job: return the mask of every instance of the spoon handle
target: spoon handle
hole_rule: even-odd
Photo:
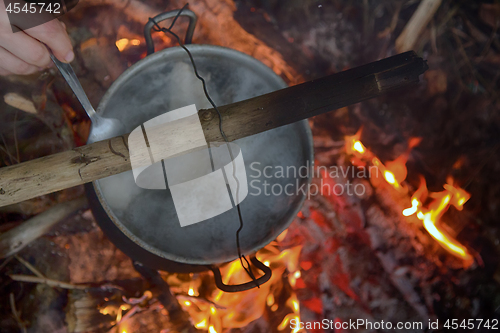
[[[69,63],[64,63],[60,61],[50,52],[50,56],[52,60],[61,73],[83,107],[92,122],[96,119],[97,115],[87,96],[80,83],[72,67]]]

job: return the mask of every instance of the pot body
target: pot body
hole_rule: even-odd
[[[207,266],[231,261],[238,258],[235,235],[240,223],[236,208],[205,221],[184,227],[180,226],[169,190],[144,190],[135,185],[133,174],[129,171],[87,184],[86,189],[92,209],[99,224],[111,241],[131,258],[153,268],[170,271],[189,272],[204,270]],[[244,254],[254,253],[276,238],[292,221],[302,206],[310,180],[309,175],[302,177],[296,174],[275,175],[280,169],[292,171],[311,166],[313,161],[312,137],[307,121],[303,121],[235,141],[241,149],[247,174],[249,194],[240,205],[244,224],[240,236],[241,249]],[[113,84],[100,102],[97,112],[100,116],[120,119],[125,125],[128,132],[150,119],[171,110],[193,104],[199,109],[211,107],[204,94],[201,82],[196,78],[187,53],[180,46],[160,51],[146,57],[126,70]],[[284,81],[267,67],[255,59],[237,51],[221,47],[204,45],[186,45],[192,54],[200,75],[207,81],[208,90],[216,105],[224,105],[253,97],[286,87]]]

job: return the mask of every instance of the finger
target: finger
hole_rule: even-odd
[[[10,75],[13,74],[9,71],[0,67],[0,75],[3,76]]]
[[[51,63],[49,52],[45,46],[35,39],[29,36],[22,31],[14,33],[4,33],[0,39],[0,46],[2,47],[18,58],[29,64],[42,68],[47,66]]]
[[[73,48],[68,35],[62,24],[56,19],[44,24],[25,30],[24,32],[29,35],[47,45],[58,59],[63,62],[71,62],[74,58]]]
[[[13,74],[19,74],[23,75],[30,74],[37,72],[39,68],[33,65],[29,64],[22,60],[18,58],[14,55],[5,49],[0,47],[0,67],[5,71],[7,71]]]

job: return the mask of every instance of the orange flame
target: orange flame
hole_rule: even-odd
[[[448,184],[443,185],[445,191],[438,193],[434,193],[428,194],[426,183],[424,178],[420,176],[420,185],[418,189],[411,198],[411,206],[402,211],[402,215],[407,217],[416,214],[417,218],[423,221],[423,226],[436,241],[446,250],[450,253],[464,260],[464,265],[467,267],[473,263],[473,258],[468,251],[466,247],[462,245],[440,227],[440,219],[452,204],[457,210],[462,210],[464,205],[470,197],[469,193],[462,189],[454,186],[451,178],[447,179]],[[364,162],[371,162],[378,170],[382,175],[387,183],[400,192],[406,192],[401,184],[405,181],[407,174],[406,164],[411,149],[420,143],[421,138],[413,138],[409,140],[408,150],[393,161],[389,161],[384,165],[379,158],[373,155],[360,141],[361,133],[361,128],[356,134],[345,138],[345,148],[347,153]],[[422,206],[426,199],[429,196],[435,199],[429,205],[427,209]]]
[[[463,205],[470,199],[470,194],[464,190],[460,188],[457,188],[453,186],[453,179],[450,177],[448,177],[447,182],[447,184],[443,185],[444,188],[452,194],[452,198],[451,203],[456,209],[460,211],[463,209]]]
[[[416,213],[418,218],[423,222],[423,226],[436,241],[446,250],[450,253],[464,260],[464,266],[470,266],[473,262],[473,258],[469,253],[466,247],[461,244],[440,227],[440,220],[442,216],[448,209],[451,204],[462,211],[463,205],[471,196],[464,190],[453,186],[449,184],[444,185],[445,191],[437,193],[432,193],[428,195],[434,199],[429,205],[427,210],[422,207],[422,202],[427,196],[427,188],[423,179],[419,188],[412,197],[412,207],[403,210],[402,215],[409,216]]]
[[[402,188],[395,175],[392,171],[387,169],[385,165],[376,157],[375,157],[373,158],[372,159],[372,164],[377,167],[377,168],[382,174],[387,183],[388,183],[394,187],[398,191],[402,189]]]
[[[409,208],[403,210],[402,213],[405,216],[410,216],[414,214],[418,211],[418,209],[421,204],[419,200],[417,199],[412,199],[412,206]]]
[[[401,155],[394,160],[386,162],[386,168],[391,171],[394,175],[395,180],[400,183],[406,179],[407,175],[407,171],[406,164],[408,160],[411,150],[421,142],[421,138],[410,138],[406,152]]]
[[[357,159],[364,162],[371,162],[380,172],[388,184],[389,182],[395,189],[399,190],[403,189],[400,184],[406,177],[406,165],[407,156],[402,156],[394,161],[390,162],[386,166],[366,148],[360,140],[362,129],[361,127],[357,133],[351,136],[347,136],[345,139],[345,145],[346,153],[352,155]],[[356,161],[351,161],[355,164],[360,164]],[[414,140],[411,144],[415,144]]]
[[[425,228],[431,235],[434,239],[438,241],[441,246],[450,253],[464,260],[466,266],[470,266],[473,262],[473,258],[469,253],[466,247],[461,244],[449,235],[441,228],[439,228],[440,218],[449,207],[452,200],[456,200],[456,195],[451,191],[446,190],[440,193],[441,198],[436,199],[430,206],[431,208],[428,212],[420,214],[418,217],[422,220]],[[454,189],[458,193],[466,192],[463,189]],[[465,198],[461,197],[458,200],[461,201]]]
[[[407,155],[402,155],[392,161],[386,162],[386,167],[388,171],[392,173],[395,182],[400,183],[404,181],[406,179],[407,175],[407,170],[406,165],[408,157]]]
[[[182,282],[181,289],[187,294],[177,296],[183,309],[189,313],[197,329],[206,330],[211,333],[221,332],[226,328],[241,328],[246,326],[251,322],[261,317],[267,307],[273,312],[277,310],[279,306],[276,302],[274,291],[282,290],[282,276],[288,271],[288,278],[292,288],[301,276],[299,261],[301,246],[294,247],[281,250],[278,241],[274,241],[263,249],[258,252],[257,258],[273,269],[273,274],[270,280],[258,288],[236,293],[226,293],[217,289],[205,300],[192,296],[199,294],[198,289],[199,285],[195,285],[192,281]],[[226,284],[238,284],[248,281],[249,277],[241,265],[238,259],[221,267],[222,280]],[[285,318],[300,318],[300,307],[296,296],[293,292],[290,298],[285,305],[290,312]],[[286,235],[286,230],[277,238],[283,240]]]
[[[125,49],[131,45],[136,46],[140,45],[140,43],[141,43],[139,39],[134,39],[122,38],[118,40],[115,43],[116,46],[120,52],[124,51]]]
[[[411,198],[411,202],[412,206],[409,208],[403,210],[402,213],[405,216],[410,216],[414,214],[419,212],[421,207],[422,207],[422,202],[427,198],[428,192],[425,179],[424,177],[420,175],[420,183],[419,187],[412,196]]]
[[[345,141],[345,145],[346,153],[352,155],[356,156],[357,158],[370,157],[370,153],[366,148],[361,142],[360,140],[362,131],[361,127],[357,132],[357,133],[351,136],[346,136]]]

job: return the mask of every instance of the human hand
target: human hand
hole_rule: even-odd
[[[74,58],[73,48],[63,23],[55,19],[46,23],[26,30],[13,33],[5,7],[4,1],[0,0],[0,75],[19,74],[31,74],[43,69],[51,65],[51,61],[49,52],[44,44],[48,46],[59,60],[65,62],[71,62]]]

